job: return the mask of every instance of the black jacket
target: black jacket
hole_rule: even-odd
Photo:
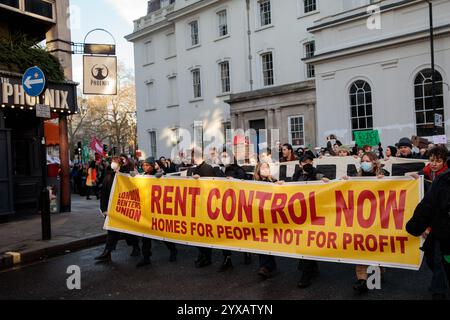
[[[431,235],[440,242],[442,254],[450,254],[450,169],[448,171],[439,176],[433,183],[430,189],[426,194],[424,198],[417,207],[411,220],[407,223],[406,228],[407,232],[414,236],[421,236],[425,232],[428,227],[432,228]]]
[[[319,172],[316,168],[313,168],[313,172],[307,173],[303,170],[301,169],[297,169],[293,176],[292,181],[295,182],[299,182],[316,181],[321,180],[325,176]]]
[[[212,166],[211,166],[205,162],[203,162],[203,163],[195,168],[193,172],[193,175],[198,175],[201,177],[217,177],[217,173]]]
[[[246,180],[247,179],[247,175],[245,170],[243,168],[236,164],[232,164],[221,169],[224,177],[230,177],[236,179],[242,180]]]
[[[106,174],[103,180],[103,183],[100,192],[100,208],[102,212],[106,212],[108,209],[108,205],[111,192],[111,191],[115,177],[115,172],[110,168],[106,169]]]

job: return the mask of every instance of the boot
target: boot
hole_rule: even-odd
[[[244,253],[244,265],[250,265],[252,263],[251,254],[249,253]]]
[[[135,266],[138,268],[145,267],[143,266],[151,265],[151,262],[150,257],[145,257]]]
[[[111,251],[106,249],[105,249],[101,255],[96,257],[95,256],[95,260],[100,261],[111,261]]]
[[[175,249],[170,251],[169,262],[176,262],[177,260],[177,250]]]
[[[298,286],[300,289],[304,289],[312,285],[313,281],[319,274],[318,270],[314,270],[314,271],[307,272],[303,272],[302,276],[299,282],[298,281]]]
[[[232,261],[230,256],[226,256],[228,257],[225,257],[223,262],[221,266],[218,271],[219,273],[225,272],[230,269],[233,268]]]
[[[133,248],[132,252],[130,256],[133,257],[139,257],[140,255],[140,250],[139,246],[133,246]]]

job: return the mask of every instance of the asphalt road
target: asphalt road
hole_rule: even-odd
[[[195,248],[179,246],[178,263],[168,263],[168,251],[164,245],[155,241],[151,265],[139,270],[135,266],[140,259],[129,257],[131,250],[121,241],[117,250],[113,255],[113,262],[109,264],[95,264],[94,257],[102,252],[103,247],[92,248],[0,273],[0,299],[49,299],[53,300],[86,299],[147,299],[176,300],[180,299],[195,300],[223,299],[240,300],[302,300],[319,299],[346,300],[350,299],[361,300],[416,300],[429,299],[428,286],[432,275],[424,265],[419,272],[394,269],[388,270],[382,283],[382,289],[372,291],[362,296],[355,294],[352,289],[352,285],[355,280],[354,266],[334,263],[320,263],[321,275],[311,287],[301,290],[296,285],[301,274],[297,269],[297,260],[277,257],[278,271],[274,278],[262,282],[257,275],[258,265],[257,255],[253,255],[253,264],[244,266],[242,253],[233,253],[233,269],[225,273],[217,273],[222,259],[221,251],[215,250],[213,258],[214,264],[203,269],[196,269],[193,264],[198,252]],[[72,265],[80,266],[81,273],[81,290],[68,290],[66,282],[68,277],[67,268]]]

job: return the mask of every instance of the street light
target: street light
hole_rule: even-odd
[[[434,122],[433,131],[434,135],[438,135],[438,130],[437,121],[438,123],[437,114],[437,103],[436,90],[435,67],[434,42],[434,37],[433,14],[433,9],[432,0],[427,0],[429,7],[430,32],[431,59],[432,79],[432,100],[433,114]]]

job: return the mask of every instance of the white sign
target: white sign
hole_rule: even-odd
[[[435,114],[435,123],[436,127],[443,127],[443,116],[439,114]]]
[[[39,104],[37,104],[36,107],[36,117],[42,118],[46,118],[51,119],[50,106]]]
[[[117,58],[114,56],[103,56],[85,55],[83,58],[83,68],[84,72],[83,89],[84,94],[101,95],[117,95]]]
[[[446,135],[440,135],[438,136],[433,136],[433,143],[436,144],[447,144],[447,139]]]

